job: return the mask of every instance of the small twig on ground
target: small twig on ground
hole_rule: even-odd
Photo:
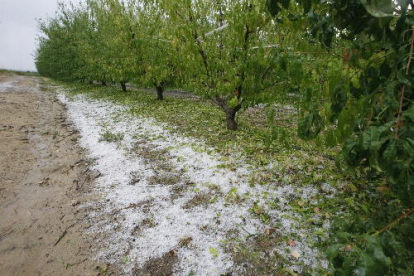
[[[67,233],[68,230],[73,227],[76,223],[74,223],[72,224],[65,229],[58,239],[54,244],[55,247],[64,237]]]

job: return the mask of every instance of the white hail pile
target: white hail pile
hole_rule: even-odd
[[[19,82],[22,81],[26,80],[26,77],[22,76],[18,76],[13,78],[14,79],[13,81],[5,82],[0,83],[0,93],[4,93],[13,92],[13,93],[20,92],[25,92],[38,91],[40,86],[38,82],[37,84],[33,86],[29,86],[19,85]]]
[[[224,250],[222,242],[228,238],[229,231],[236,229],[243,229],[240,235],[251,233],[263,233],[268,226],[253,216],[249,210],[254,202],[265,203],[264,194],[269,198],[279,198],[282,204],[292,193],[303,192],[300,196],[307,197],[318,190],[312,188],[298,189],[288,185],[279,188],[272,185],[256,185],[252,188],[248,182],[251,170],[238,163],[238,170],[232,171],[223,166],[219,156],[200,142],[180,136],[167,130],[167,126],[152,119],[128,115],[125,108],[110,102],[92,100],[82,96],[76,96],[70,99],[62,92],[59,96],[60,101],[67,106],[69,118],[81,133],[81,146],[88,150],[90,157],[96,161],[93,168],[103,175],[96,179],[97,190],[103,201],[92,215],[96,222],[93,231],[105,233],[110,236],[107,240],[107,249],[98,253],[98,259],[117,264],[123,263],[124,273],[129,275],[133,269],[141,269],[148,261],[160,258],[172,250],[179,260],[174,268],[174,275],[218,275],[231,271],[234,266],[230,253]],[[297,214],[288,206],[283,205],[283,209],[272,211],[271,216],[281,223],[280,233],[286,236],[294,235],[300,238],[297,242],[286,254],[286,247],[275,248],[276,252],[288,255],[292,252],[298,252],[300,259],[290,258],[295,262],[311,266],[326,266],[318,251],[307,245],[305,237],[309,236],[308,230],[300,227]],[[142,143],[151,150],[167,150],[176,174],[180,171],[180,182],[174,185],[168,185],[149,183],[149,179],[158,173],[157,169],[138,154],[132,154],[134,147],[137,143]],[[220,189],[217,197],[206,205],[199,205],[192,208],[184,208],[185,204],[198,195],[212,192],[212,185]],[[108,131],[115,133],[122,133],[123,139],[114,144],[102,141],[102,134]],[[224,196],[234,190],[240,195],[248,195],[240,202],[229,204]],[[180,246],[181,241],[192,240],[188,246]],[[187,187],[178,193],[174,188],[178,186]],[[302,265],[293,265],[294,269],[300,271]],[[327,223],[322,227],[330,227]],[[149,221],[151,225],[146,227]]]
[[[0,83],[0,92],[11,92],[17,90],[15,89],[19,89],[19,86],[17,85],[17,81],[9,81],[11,82],[6,82]]]

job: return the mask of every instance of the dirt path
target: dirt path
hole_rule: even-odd
[[[42,90],[42,78],[2,74],[0,78],[0,275],[97,275],[104,270],[103,266],[92,260],[91,250],[93,238],[81,231],[88,227],[85,217],[85,210],[78,207],[86,200],[85,195],[97,173],[88,169],[88,162],[81,148],[77,146],[78,132],[66,122],[65,109],[57,100],[54,93]]]

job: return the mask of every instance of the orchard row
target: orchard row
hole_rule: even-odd
[[[37,69],[43,75],[62,80],[98,81],[104,84],[117,83],[126,91],[126,82],[133,82],[143,86],[153,86],[157,91],[159,100],[163,100],[163,91],[169,87],[178,87],[211,99],[222,108],[226,115],[228,129],[237,130],[235,118],[241,107],[262,102],[268,102],[286,95],[299,94],[302,88],[321,81],[319,75],[325,75],[327,59],[315,60],[315,56],[325,55],[336,61],[336,56],[304,36],[303,27],[306,20],[288,21],[282,22],[270,14],[265,2],[260,0],[246,1],[186,1],[133,1],[123,2],[116,0],[89,0],[85,6],[62,6],[55,18],[41,24],[41,30],[44,35],[39,38],[39,49],[37,55]]]
[[[159,101],[163,99],[163,91],[169,87],[186,90],[211,100],[224,111],[228,130],[237,130],[236,114],[241,108],[262,103],[273,103],[287,100],[299,109],[298,136],[307,140],[319,137],[326,146],[341,146],[342,150],[338,157],[338,164],[346,164],[357,169],[368,179],[355,196],[363,198],[359,206],[344,212],[333,225],[332,243],[327,250],[332,266],[339,275],[350,275],[356,271],[361,275],[414,275],[412,232],[414,228],[414,75],[413,57],[414,43],[414,4],[412,0],[214,0],[210,1],[200,0],[88,0],[84,5],[62,5],[55,17],[40,23],[41,34],[36,55],[36,63],[39,73],[58,80],[109,83],[119,83],[125,92],[127,82],[156,89]]]

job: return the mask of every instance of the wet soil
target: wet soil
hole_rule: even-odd
[[[93,260],[92,247],[95,239],[85,231],[89,223],[85,220],[87,209],[79,207],[85,202],[91,200],[88,191],[92,188],[93,179],[100,176],[88,169],[89,162],[83,150],[77,146],[78,132],[66,120],[65,107],[60,104],[53,92],[42,89],[42,79],[37,77],[26,77],[7,73],[0,75],[0,275],[107,275],[111,273],[102,265]]]

